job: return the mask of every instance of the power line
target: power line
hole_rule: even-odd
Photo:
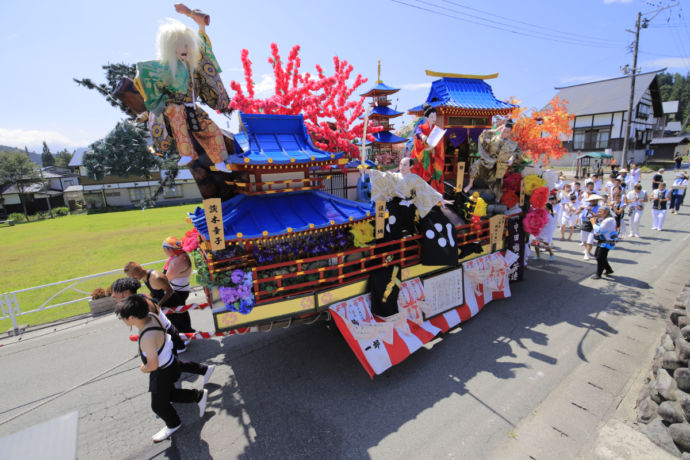
[[[607,39],[589,36],[572,32],[567,32],[560,30],[526,22],[504,16],[499,15],[492,12],[482,10],[464,5],[454,1],[448,0],[443,0],[444,2],[466,9],[490,16],[491,17],[495,17],[511,21],[511,23],[516,23],[525,25],[532,28],[541,29],[548,31],[555,32],[556,34],[569,36],[574,38],[579,37],[581,39],[585,39],[589,41],[597,41],[610,44],[615,44],[619,45],[622,44]]]
[[[542,35],[537,35],[533,33],[528,33],[502,27],[490,23],[488,24],[479,23],[460,17],[420,6],[407,3],[400,0],[391,0],[392,2],[441,16],[472,24],[486,27],[511,33],[517,35],[525,36],[553,42],[559,42],[573,45],[586,46],[591,46],[613,48],[613,45],[600,45],[590,44],[555,38],[549,38]],[[488,20],[482,20],[486,22]]]

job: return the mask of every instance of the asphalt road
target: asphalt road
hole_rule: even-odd
[[[678,292],[663,282],[674,265],[688,258],[690,202],[677,215],[668,215],[664,232],[652,231],[649,206],[642,219],[641,239],[624,240],[609,257],[615,272],[615,281],[590,279],[597,262],[583,260],[577,241],[562,242],[556,237],[556,261],[531,261],[524,282],[512,284],[512,298],[488,304],[480,314],[380,376],[370,380],[338,332],[322,324],[195,342],[182,358],[216,364],[216,370],[208,386],[210,393],[206,415],[200,419],[195,406],[177,405],[184,427],[170,440],[154,446],[149,438],[163,425],[150,410],[146,376],[138,370],[139,360],[132,360],[95,380],[7,423],[3,421],[134,356],[137,344],[128,341],[129,329],[112,316],[77,322],[29,333],[20,338],[0,338],[0,436],[73,411],[79,410],[78,454],[80,458],[417,458],[489,458],[524,429],[531,415],[567,385],[582,365],[593,361],[595,354],[623,336],[621,330],[638,325],[637,337],[653,343],[663,331],[663,311]],[[193,323],[199,330],[212,330],[210,315],[202,311],[193,313]],[[648,367],[647,355],[628,358],[630,372]],[[578,444],[559,456],[574,457],[586,446]],[[182,384],[187,387],[198,387],[201,381],[191,377]],[[597,423],[607,414],[602,410]]]

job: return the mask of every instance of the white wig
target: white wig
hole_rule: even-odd
[[[191,73],[197,68],[200,58],[200,39],[196,33],[182,23],[174,19],[168,18],[165,23],[159,27],[157,35],[157,45],[158,59],[169,67],[174,78],[178,69],[179,61],[177,57],[177,51],[187,45],[187,60]]]

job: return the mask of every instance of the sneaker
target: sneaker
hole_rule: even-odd
[[[640,235],[638,234],[634,234],[634,237],[639,238],[640,238]]]
[[[555,260],[555,256],[554,255],[550,255],[549,257],[549,261],[551,261]]]
[[[579,242],[579,246],[584,246],[584,244],[582,241],[580,244]]]
[[[595,279],[600,279],[602,278],[601,275],[597,274],[594,275],[590,278]]]
[[[162,429],[154,435],[152,437],[153,442],[157,443],[163,441],[171,436],[174,432],[178,430],[182,426],[181,424],[176,427],[172,428],[168,428],[167,426]]]
[[[628,238],[632,238],[634,235],[632,233],[628,233],[627,236]]]
[[[203,417],[204,413],[205,413],[208,394],[208,390],[204,388],[202,396],[198,403],[200,417]]]
[[[209,380],[211,376],[214,371],[215,367],[214,365],[209,365],[207,368],[207,370],[204,375],[203,379],[203,383],[202,386],[205,386]]]
[[[610,271],[605,271],[604,274],[605,276],[609,276],[613,274],[615,272],[612,270]]]
[[[585,253],[584,256],[584,260],[590,260],[590,255],[587,253]]]

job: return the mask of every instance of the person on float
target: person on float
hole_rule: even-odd
[[[167,425],[151,437],[154,442],[160,442],[168,438],[181,427],[181,421],[171,402],[194,403],[198,404],[200,417],[204,416],[208,395],[208,390],[177,389],[174,384],[179,378],[181,373],[179,361],[173,351],[173,345],[170,335],[166,333],[164,328],[157,316],[149,311],[149,307],[144,297],[137,294],[128,297],[116,305],[115,314],[125,325],[137,327],[139,331],[138,350],[143,364],[139,367],[141,371],[149,374],[149,390],[151,394],[151,408]]]
[[[372,201],[388,201],[396,197],[402,199],[401,204],[408,202],[415,205],[421,218],[427,215],[434,206],[452,204],[453,200],[445,200],[440,192],[435,189],[418,175],[413,173],[416,161],[404,156],[400,161],[398,172],[386,172],[360,167],[360,174],[369,176],[371,181]]]
[[[198,34],[178,21],[170,19],[159,27],[157,38],[158,59],[136,63],[137,75],[133,83],[144,99],[148,114],[148,126],[156,147],[164,151],[170,150],[167,129],[169,125],[181,158],[178,164],[185,165],[197,159],[198,155],[193,145],[192,136],[201,146],[217,170],[228,171],[225,161],[228,155],[222,132],[203,109],[196,104],[198,97],[215,110],[227,111],[229,99],[219,76],[221,70],[212,51],[210,41],[205,32],[208,17],[181,4],[175,4],[176,11],[193,19],[198,24]]]
[[[628,206],[629,225],[630,229],[627,237],[640,237],[639,232],[640,220],[643,213],[645,204],[648,200],[647,192],[643,190],[641,183],[634,184],[633,190],[629,192],[627,196]]]
[[[166,332],[171,336],[175,353],[178,354],[186,350],[184,343],[180,337],[179,332],[175,327],[150,297],[142,294],[149,307],[149,311],[157,316]],[[113,282],[111,286],[112,296],[118,303],[132,295],[136,295],[138,290],[142,284],[135,278],[128,277],[126,278],[121,278]],[[179,360],[181,371],[186,373],[195,374],[203,376],[203,381],[202,386],[206,385],[215,368],[213,365],[206,365],[190,361]]]
[[[592,256],[591,250],[594,244],[594,238],[593,229],[591,223],[591,219],[597,215],[597,211],[599,207],[598,203],[602,196],[594,195],[590,195],[586,201],[586,204],[584,208],[581,212],[581,222],[582,226],[581,231],[581,242],[584,247],[584,260],[589,260]]]
[[[411,171],[421,177],[433,187],[437,191],[442,194],[444,193],[443,172],[445,158],[442,142],[441,140],[433,149],[427,144],[428,138],[436,125],[437,117],[436,109],[432,105],[425,103],[422,107],[424,113],[424,117],[416,127],[414,135],[414,145],[410,156],[414,161]]]
[[[669,192],[666,188],[665,182],[658,183],[658,188],[652,192],[651,198],[653,205],[652,204],[653,224],[652,229],[655,230],[662,231],[664,222],[666,215],[670,198]]]
[[[590,218],[593,229],[593,233],[596,238],[598,247],[596,252],[597,264],[597,269],[596,273],[592,278],[601,280],[602,274],[609,276],[614,273],[608,261],[608,252],[615,248],[615,244],[617,240],[618,236],[615,219],[611,214],[610,208],[603,206],[598,206],[597,215]]]
[[[688,181],[686,177],[682,173],[678,173],[672,185],[673,185],[671,193],[671,201],[670,208],[672,213],[677,215],[679,212],[680,206],[683,200],[684,195],[686,191]]]
[[[131,260],[124,268],[124,273],[128,276],[144,282],[150,292],[150,295],[158,307],[165,307],[172,308],[184,305],[184,301],[172,287],[164,274],[155,270],[145,270],[141,265]],[[182,313],[168,313],[166,314],[170,320],[180,332],[195,332],[191,326],[191,320],[187,311]]]

